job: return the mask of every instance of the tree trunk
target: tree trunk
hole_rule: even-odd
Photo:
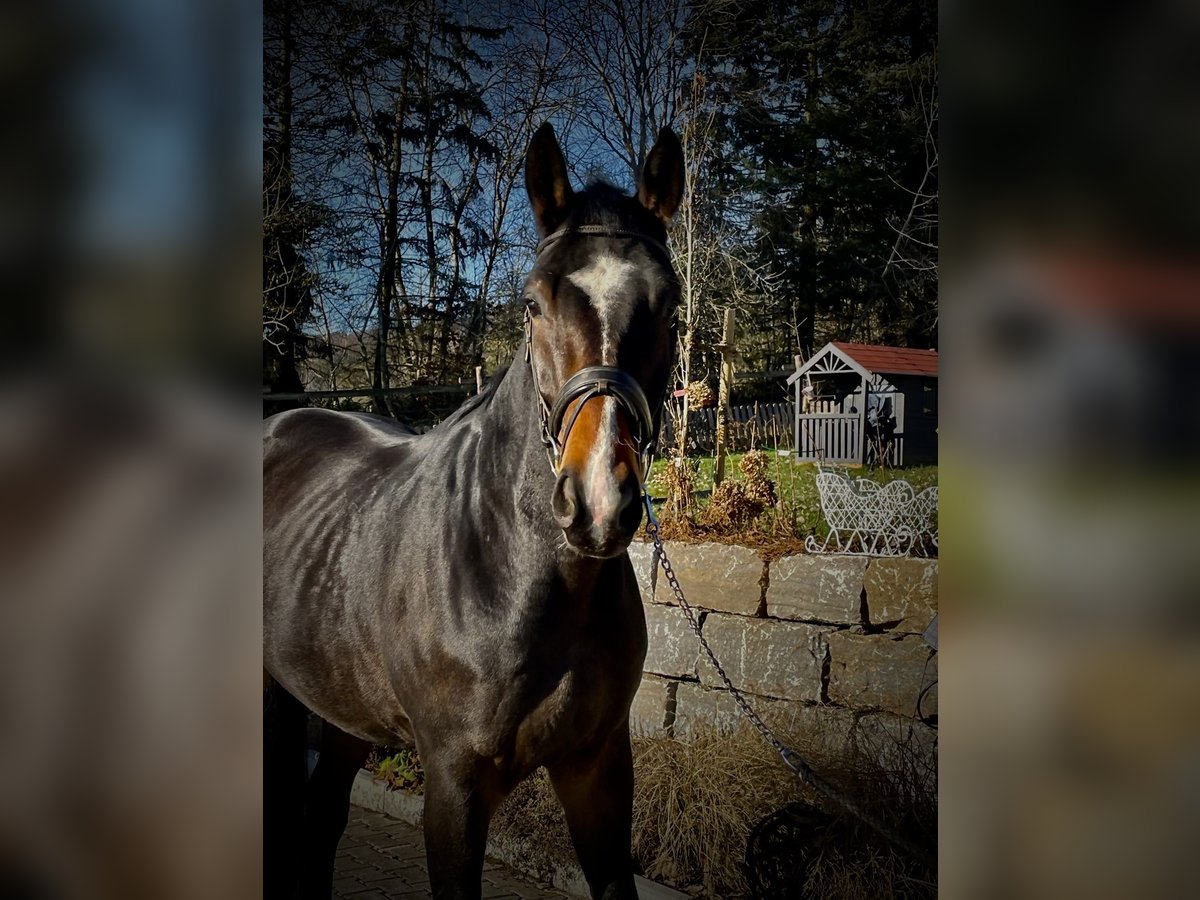
[[[726,308],[722,343],[718,347],[722,356],[719,385],[716,433],[716,453],[714,469],[714,488],[724,480],[724,473],[727,442],[727,430],[730,417],[730,396],[735,375],[734,370],[735,346],[735,311],[731,308]]]
[[[304,386],[299,371],[303,321],[308,313],[302,262],[295,246],[291,225],[295,211],[292,164],[293,136],[292,126],[293,110],[292,72],[295,41],[291,4],[283,4],[280,15],[280,51],[278,68],[269,67],[267,72],[275,75],[275,83],[269,86],[277,97],[277,136],[267,151],[267,179],[275,188],[274,195],[264,194],[273,222],[264,222],[264,310],[273,321],[270,340],[264,340],[264,383],[273,393],[303,392]],[[265,403],[264,414],[269,414],[304,405],[296,401],[275,401]]]
[[[401,128],[404,118],[404,105],[398,99],[394,116],[391,153],[387,178],[387,189],[380,271],[376,293],[377,320],[378,324],[372,374],[373,408],[377,414],[390,415],[391,411],[383,389],[390,387],[391,377],[388,355],[392,320],[392,308],[396,293],[396,272],[399,236],[399,183],[402,151]]]

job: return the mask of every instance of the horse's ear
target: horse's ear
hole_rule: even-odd
[[[678,139],[670,128],[663,128],[644,165],[638,189],[638,199],[644,206],[657,215],[666,223],[670,222],[682,200],[684,188],[684,162],[682,148]]]
[[[544,237],[559,227],[565,219],[573,192],[570,185],[564,158],[551,125],[548,121],[537,130],[527,150],[525,173],[526,187],[533,213],[540,235]]]

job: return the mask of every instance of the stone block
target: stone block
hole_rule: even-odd
[[[748,722],[727,690],[710,688],[694,683],[679,683],[676,692],[675,716],[672,733],[675,738],[682,740],[691,740],[703,734],[735,732],[743,722]],[[781,701],[752,696],[749,701],[756,712],[761,716],[769,714],[773,707],[786,704]]]
[[[679,608],[652,604],[644,605],[648,640],[647,653],[643,668],[645,672],[674,677],[694,677],[699,646],[698,640],[683,610]]]
[[[635,539],[629,546],[627,552],[635,574],[644,604],[653,601],[653,596],[651,576],[654,565],[653,550],[653,544]]]
[[[765,619],[753,619],[709,613],[703,624],[703,632],[729,677],[740,690],[783,699],[817,701],[821,699],[822,673],[827,650],[825,629],[815,626]],[[705,655],[701,653],[697,666],[701,681],[708,686],[724,686]]]
[[[937,613],[938,603],[938,561],[934,559],[908,558],[872,559],[864,578],[870,624],[877,625],[896,623],[894,630],[915,633],[923,632]]]
[[[828,694],[830,701],[855,709],[884,709],[904,716],[915,717],[918,697],[923,687],[938,677],[932,651],[919,636],[905,636],[899,639],[886,635],[861,635],[840,631],[828,635],[830,659]]]
[[[645,737],[665,737],[675,714],[676,694],[677,682],[647,674],[643,678],[635,695],[630,710],[630,723],[632,735]]]
[[[860,557],[802,554],[780,557],[769,564],[769,584],[766,595],[767,614],[772,617],[796,620],[808,620],[841,624],[858,624],[862,623],[861,598],[867,559]]]
[[[739,546],[712,543],[686,544],[671,542],[666,545],[667,555],[690,605],[706,609],[752,616],[758,611],[761,594],[761,582],[765,564],[755,551]],[[674,602],[674,598],[660,570],[657,590],[653,599],[660,603]]]
[[[419,827],[423,820],[424,796],[388,789],[383,783],[375,781],[367,771],[361,770],[357,773],[351,789],[351,803]]]
[[[779,705],[765,721],[795,750],[805,756],[814,755],[825,758],[841,758],[847,752],[857,716],[853,711],[825,705],[789,703]]]
[[[782,740],[804,755],[818,754],[826,758],[840,757],[847,751],[857,715],[851,711],[835,707],[753,696],[746,699],[755,711]],[[727,690],[714,689],[693,683],[678,683],[672,736],[680,740],[692,740],[701,735],[715,733],[728,733],[750,724]]]

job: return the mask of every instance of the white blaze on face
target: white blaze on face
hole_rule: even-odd
[[[595,525],[601,526],[615,515],[620,497],[620,489],[615,476],[615,446],[618,435],[616,416],[617,402],[613,396],[598,398],[603,405],[601,424],[596,443],[590,452],[585,479],[588,509]]]
[[[601,327],[601,365],[616,366],[616,345],[628,326],[634,304],[620,301],[623,287],[636,271],[634,264],[610,254],[602,254],[585,267],[567,276],[572,283],[587,295],[599,319]],[[595,525],[602,525],[616,514],[620,498],[620,489],[615,476],[615,448],[618,437],[616,398],[604,396],[600,431],[589,458],[585,479],[588,507]]]
[[[615,352],[616,343],[627,328],[632,311],[632,303],[619,303],[623,286],[632,276],[636,269],[634,264],[610,254],[601,254],[587,266],[568,275],[568,280],[587,295],[600,320],[602,343],[602,365],[616,365]]]

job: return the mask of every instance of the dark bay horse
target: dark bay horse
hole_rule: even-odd
[[[316,410],[294,410],[266,420],[264,454],[264,665],[270,677],[265,716],[266,884],[268,896],[330,897],[334,854],[347,818],[351,783],[372,744],[415,743],[425,768],[425,836],[433,894],[440,898],[478,898],[489,819],[506,794],[540,765],[548,768],[593,898],[634,898],[630,848],[633,781],[628,716],[646,650],[646,622],[626,549],[640,522],[642,480],[670,371],[678,290],[664,231],[683,193],[683,159],[678,139],[665,129],[649,154],[635,198],[602,183],[574,192],[553,130],[545,124],[530,142],[525,181],[541,241],[525,290],[527,338],[507,372],[429,434],[419,437],[387,418]],[[326,722],[318,764],[304,784],[304,707]]]

